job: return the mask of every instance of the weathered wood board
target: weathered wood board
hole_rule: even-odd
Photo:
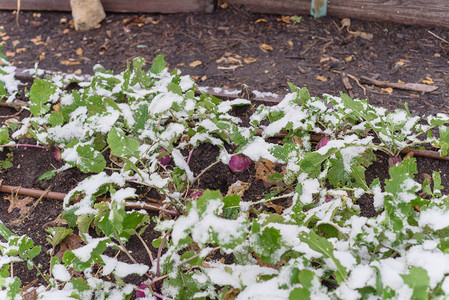
[[[414,24],[428,26],[436,26],[449,28],[449,0],[328,0],[327,15],[342,18],[352,18],[367,21],[392,22],[404,24]],[[293,15],[298,14],[310,14],[311,0],[228,0],[227,2],[231,4],[243,5],[251,11],[263,13]]]
[[[114,12],[129,12],[152,13],[168,13],[191,12],[213,12],[215,0],[101,0],[105,11]],[[63,11],[70,11],[70,0],[21,0],[21,10],[40,10]],[[0,9],[9,10],[13,10],[17,9],[17,0],[0,0]]]

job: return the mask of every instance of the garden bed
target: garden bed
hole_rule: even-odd
[[[446,75],[433,66],[442,65],[441,57],[431,56],[428,69],[405,67],[412,83],[426,84],[416,78],[429,71],[442,79],[425,86],[437,86],[439,90],[421,95],[420,102],[411,102],[412,114],[394,95],[410,95],[416,91],[393,91],[391,95],[381,94],[371,102],[388,105],[389,112],[343,94],[321,95],[326,88],[342,85],[346,92],[363,93],[363,87],[381,93],[380,88],[361,83],[350,90],[344,86],[341,73],[351,68],[350,61],[344,69],[334,69],[342,63],[322,54],[327,47],[310,48],[307,60],[340,72],[337,77],[316,83],[318,73],[312,73],[310,84],[319,90],[319,97],[310,97],[318,92],[290,84],[290,92],[278,86],[278,101],[258,102],[274,95],[243,88],[239,96],[226,88],[240,88],[246,77],[207,90],[217,96],[229,96],[222,100],[201,91],[189,77],[174,71],[175,58],[167,69],[162,56],[149,59],[134,58],[127,70],[118,64],[116,72],[97,67],[95,75],[77,79],[74,74],[18,83],[11,79],[16,73],[6,60],[2,59],[2,81],[7,83],[4,98],[13,103],[0,106],[1,123],[0,138],[2,145],[9,144],[0,154],[2,168],[1,231],[3,260],[0,292],[10,297],[17,293],[31,297],[78,295],[82,297],[136,297],[137,286],[148,287],[144,292],[158,298],[166,297],[179,299],[208,298],[246,299],[252,296],[291,298],[337,297],[355,299],[371,295],[388,299],[437,297],[448,293],[447,214],[446,202],[449,182],[447,115],[436,115],[445,104],[438,102],[448,90],[443,84]],[[299,28],[273,18],[271,26],[285,30],[286,37]],[[262,51],[255,61],[275,59]],[[416,113],[429,112],[434,103],[434,115],[420,118]],[[24,52],[14,52],[13,61],[17,66]],[[434,47],[444,54],[445,42],[435,42]],[[179,63],[180,67],[199,72],[198,68]],[[6,51],[15,51],[5,39]],[[252,85],[260,88],[253,72]],[[61,69],[82,66],[61,64]],[[250,57],[241,48],[241,59]],[[265,16],[251,15],[256,21]],[[327,54],[336,55],[336,48]],[[39,52],[30,48],[28,54]],[[116,25],[117,33],[124,28]]]

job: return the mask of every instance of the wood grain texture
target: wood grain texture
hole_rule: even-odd
[[[329,0],[328,3],[327,15],[342,18],[346,17],[368,21],[377,21],[382,22],[389,21],[397,23],[405,24],[428,25],[449,28],[449,0],[349,0]],[[228,0],[229,4],[243,5],[248,9],[254,12],[267,13],[273,13],[290,15],[299,14],[310,14],[310,0]]]
[[[168,13],[191,12],[213,12],[215,0],[102,0],[103,8],[108,12],[130,12],[153,13]],[[21,10],[36,10],[43,11],[47,10],[56,11],[70,11],[70,0],[21,0]],[[17,7],[17,0],[0,0],[0,9],[9,10],[15,10]]]

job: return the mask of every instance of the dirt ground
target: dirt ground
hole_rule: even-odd
[[[281,16],[253,14],[236,7],[224,9],[219,8],[214,14],[179,14],[169,15],[109,14],[98,29],[87,32],[77,32],[72,28],[69,13],[47,12],[21,12],[18,26],[11,11],[0,11],[1,38],[5,53],[13,64],[19,68],[33,68],[36,62],[43,69],[81,74],[92,74],[95,63],[117,72],[122,71],[133,57],[141,56],[150,61],[158,54],[164,54],[170,68],[178,68],[185,74],[194,75],[199,85],[239,89],[244,83],[254,90],[284,94],[288,91],[287,82],[308,87],[312,95],[337,94],[341,91],[349,92],[343,83],[341,72],[347,72],[353,97],[368,98],[373,104],[390,108],[402,108],[407,101],[413,114],[449,113],[449,52],[448,33],[442,29],[351,21],[350,28],[342,28],[342,20],[333,18],[314,19],[304,15],[299,23]],[[60,174],[50,181],[40,182],[36,179],[49,169],[61,167],[62,163],[53,158],[49,151],[33,148],[12,149],[13,167],[0,171],[3,184],[56,191],[66,193],[87,176],[74,168]],[[5,193],[0,195],[0,219],[15,232],[28,235],[48,250],[44,229],[52,225],[61,211],[61,202],[44,200],[20,223],[14,222],[22,216],[18,209],[8,212],[9,202]],[[220,189],[225,194],[229,185],[237,180],[254,182],[244,200],[258,200],[271,190],[255,179],[254,166],[242,174],[233,174],[226,165],[217,164],[199,184],[198,188]],[[429,93],[385,89],[360,82],[362,76],[390,82],[425,83],[439,87],[436,91]],[[442,186],[449,186],[449,165],[444,161],[418,157],[419,174],[417,180],[421,182],[433,170],[442,171]],[[214,160],[218,150],[211,146],[202,146],[192,156],[191,167],[196,175]],[[367,170],[368,181],[380,176],[381,181],[389,176],[385,172],[388,166],[387,158],[380,155],[378,161]],[[147,257],[138,241],[130,241],[130,248],[138,262],[147,262]],[[25,284],[35,284],[36,277],[22,266],[15,270]],[[365,216],[375,215],[371,199],[365,199],[359,203]],[[12,108],[0,107],[0,116],[5,117],[16,113]],[[48,270],[48,258],[39,257],[38,261]],[[149,245],[154,237],[149,232],[145,238]],[[2,151],[0,159],[4,160],[10,152]]]

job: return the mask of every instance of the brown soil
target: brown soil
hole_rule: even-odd
[[[449,113],[449,45],[429,34],[429,30],[447,40],[446,32],[440,29],[352,21],[351,30],[374,34],[372,41],[352,36],[345,30],[338,29],[341,20],[329,18],[317,20],[305,15],[299,24],[287,23],[278,20],[279,16],[255,14],[233,7],[210,14],[139,15],[109,14],[99,29],[86,32],[75,32],[69,23],[61,22],[63,18],[72,19],[69,13],[48,12],[37,15],[30,12],[21,12],[19,28],[15,24],[15,15],[7,11],[0,12],[4,50],[13,64],[20,68],[32,68],[37,61],[40,68],[57,71],[91,74],[93,65],[99,63],[118,72],[123,70],[130,59],[139,55],[150,61],[158,54],[164,54],[171,68],[180,68],[183,73],[198,76],[198,85],[238,88],[243,84],[260,91],[287,93],[287,82],[308,87],[312,95],[346,91],[338,72],[344,71],[358,78],[365,76],[393,82],[399,81],[417,83],[429,76],[438,88],[435,92],[425,94],[396,90],[389,96],[378,87],[364,85],[367,94],[351,79],[354,97],[370,98],[372,103],[389,108],[401,108],[406,101],[414,114]],[[61,173],[49,181],[40,182],[36,179],[48,170],[60,167],[62,163],[52,157],[51,151],[33,148],[16,148],[0,152],[0,160],[5,159],[10,150],[13,154],[13,168],[0,170],[3,184],[50,190],[66,193],[87,176],[75,168]],[[60,202],[44,199],[36,207],[20,224],[14,226],[12,221],[20,216],[18,210],[7,212],[9,204],[4,193],[0,195],[0,219],[18,234],[27,234],[38,244],[43,246],[43,253],[51,247],[46,241],[44,228],[60,214],[62,207]],[[241,173],[232,173],[227,166],[218,163],[203,176],[196,187],[218,189],[225,194],[229,185],[238,180],[253,183],[244,200],[260,199],[270,190],[259,181],[254,181],[255,167]],[[422,174],[432,174],[433,170],[441,171],[443,186],[449,186],[449,165],[444,161],[418,157],[419,181],[425,180]],[[194,151],[190,163],[195,176],[216,159],[217,149],[211,146],[203,146]],[[368,184],[374,178],[388,179],[388,164],[386,156],[378,155],[378,161],[367,170]],[[149,263],[147,254],[137,239],[132,239],[128,246],[137,262]],[[242,65],[234,70],[220,69],[231,65],[216,61],[226,55],[242,60]],[[28,272],[22,264],[15,271],[26,285],[36,278],[34,272]],[[360,204],[364,216],[376,215],[370,199],[364,199]],[[150,247],[157,233],[147,230],[144,238]],[[48,270],[48,256],[40,255],[36,262],[41,263],[44,270]],[[4,117],[16,113],[13,109],[0,107],[0,115]],[[265,51],[260,48],[263,43],[273,47],[273,51]],[[189,64],[198,59],[202,64],[193,68]],[[139,283],[142,278],[131,278],[132,283]],[[255,58],[254,63],[244,63],[249,58]],[[317,80],[317,76],[324,76],[328,81]]]

